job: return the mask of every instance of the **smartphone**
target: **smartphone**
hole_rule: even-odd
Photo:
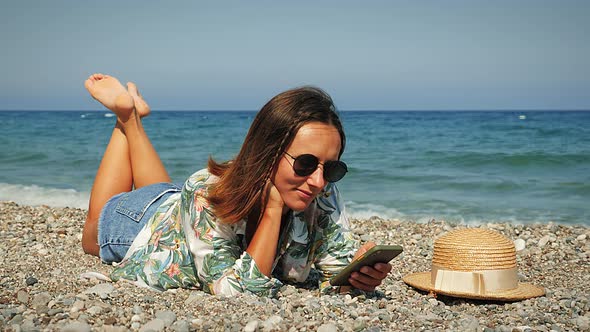
[[[372,266],[378,263],[387,263],[400,254],[403,250],[402,246],[392,245],[375,245],[348,265],[339,273],[330,280],[330,284],[333,286],[346,286],[350,285],[348,281],[351,273],[359,271],[363,266]]]

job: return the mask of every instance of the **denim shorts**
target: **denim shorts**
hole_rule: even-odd
[[[171,183],[156,183],[128,192],[121,193],[114,196],[104,205],[99,218],[98,227],[98,234],[99,254],[102,261],[106,263],[120,262],[124,257],[132,243],[141,230],[155,213],[159,206],[164,202],[173,194],[181,191],[182,187],[180,185]]]

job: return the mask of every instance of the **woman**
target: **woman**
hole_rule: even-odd
[[[345,145],[345,136],[331,98],[319,89],[307,87],[286,91],[274,97],[259,112],[253,122],[237,157],[230,162],[218,163],[210,158],[208,168],[194,173],[182,186],[174,185],[143,129],[141,119],[151,112],[132,82],[125,89],[115,77],[94,73],[84,84],[92,96],[117,115],[117,122],[97,173],[91,194],[88,215],[83,231],[82,246],[85,252],[98,256],[106,263],[119,263],[110,276],[115,280],[122,278],[132,280],[139,284],[159,289],[181,287],[202,289],[212,294],[230,294],[248,292],[269,297],[277,293],[283,281],[305,282],[313,265],[321,273],[320,288],[323,293],[348,291],[348,287],[331,287],[328,280],[352,260],[357,244],[351,236],[342,201],[334,183],[346,175],[346,165],[339,160]],[[377,264],[353,274],[349,280],[352,286],[365,291],[373,291],[391,270],[390,264]],[[364,246],[356,254],[364,252],[368,246]]]

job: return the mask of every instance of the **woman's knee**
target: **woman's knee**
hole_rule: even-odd
[[[81,244],[83,249],[86,254],[90,254],[95,256],[99,256],[98,233],[98,218],[91,218],[90,214],[89,214],[84,225]]]

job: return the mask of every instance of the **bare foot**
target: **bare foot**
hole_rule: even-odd
[[[107,108],[115,113],[120,120],[127,121],[134,111],[134,101],[132,97],[116,78],[108,75],[98,74],[93,74],[86,80],[84,85],[90,93],[92,97],[101,103]]]
[[[136,85],[132,82],[128,82],[127,84],[127,88],[128,92],[131,96],[133,99],[136,111],[139,116],[143,118],[144,117],[149,115],[150,113],[150,109],[148,104],[146,103],[141,94],[138,90]]]

